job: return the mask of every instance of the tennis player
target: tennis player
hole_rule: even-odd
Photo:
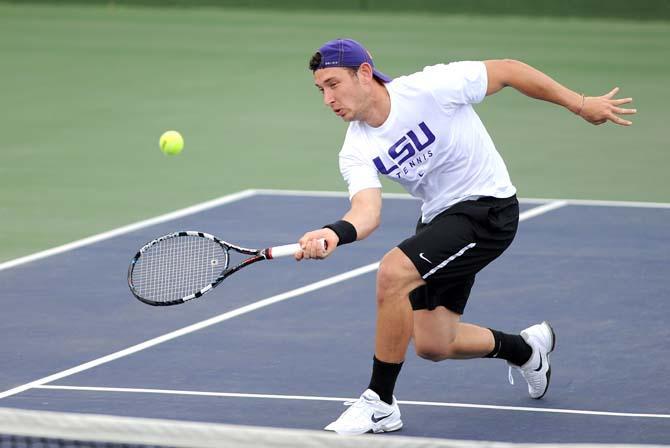
[[[512,368],[518,370],[528,384],[529,395],[537,400],[546,394],[551,374],[549,355],[556,345],[556,336],[547,321],[528,327],[518,335],[465,323],[461,319],[477,273],[496,258],[511,244],[518,227],[519,210],[515,189],[500,154],[472,106],[509,85],[527,96],[557,104],[596,126],[609,121],[626,127],[632,123],[620,117],[637,111],[620,107],[633,99],[615,99],[618,87],[603,96],[592,97],[574,92],[529,65],[513,60],[464,61],[425,67],[421,72],[392,79],[376,69],[369,51],[352,39],[337,39],[325,43],[308,62],[325,104],[349,125],[339,157],[340,170],[348,185],[351,207],[341,220],[305,234],[299,241],[302,249],[294,258],[326,259],[338,246],[366,238],[380,225],[382,201],[379,173],[400,183],[410,194],[423,202],[415,233],[383,256],[376,276],[377,326],[372,372],[369,386],[355,403],[324,429],[343,434],[396,431],[402,427],[401,415],[393,391],[411,337],[418,355],[429,360],[495,358],[506,360],[510,367],[509,378],[512,383]],[[327,251],[317,241],[323,237],[328,242]]]

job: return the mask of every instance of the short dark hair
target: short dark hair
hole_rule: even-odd
[[[321,53],[317,51],[310,59],[309,64],[309,68],[313,73],[318,70],[321,64],[322,57]],[[347,69],[351,74],[355,76],[359,67],[340,67]]]
[[[317,51],[311,58],[309,62],[309,69],[313,72],[315,72],[319,67],[321,63],[322,56],[320,52]]]

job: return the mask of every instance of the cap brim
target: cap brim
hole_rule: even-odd
[[[373,75],[380,80],[385,83],[392,81],[392,78],[375,69],[373,69]]]

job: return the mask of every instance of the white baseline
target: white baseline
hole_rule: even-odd
[[[530,204],[540,204],[559,201],[565,201],[569,205],[616,207],[649,208],[658,208],[665,209],[670,208],[670,203],[662,202],[628,201],[584,199],[551,198],[519,198],[519,203]],[[260,189],[255,189],[254,193],[262,195],[287,196],[299,197],[348,198],[348,192],[309,190]],[[410,200],[418,201],[419,200],[406,193],[385,193],[383,193],[383,198]]]
[[[35,387],[41,389],[96,392],[115,393],[130,393],[199,396],[235,398],[269,399],[311,401],[333,401],[340,402],[357,400],[355,398],[313,396],[272,394],[238,393],[157,389],[145,388],[94,387],[88,386],[49,385]],[[440,407],[467,408],[506,411],[570,414],[616,417],[651,418],[670,419],[670,414],[636,413],[552,408],[507,406],[444,402],[399,400],[398,404],[410,405]]]

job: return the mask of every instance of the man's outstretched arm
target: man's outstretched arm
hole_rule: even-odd
[[[361,240],[367,237],[379,226],[381,218],[382,198],[380,188],[369,188],[358,192],[352,197],[350,210],[346,213],[342,219],[355,229],[355,240]],[[300,239],[299,242],[303,250],[295,254],[295,258],[299,261],[304,258],[312,258],[321,259],[330,255],[341,241],[336,233],[329,228],[324,228],[305,233]],[[327,250],[324,252],[318,240],[322,239],[326,240]]]
[[[484,61],[487,71],[488,81],[487,96],[496,93],[506,86],[510,86],[530,97],[554,103],[563,106],[592,124],[597,125],[610,121],[620,125],[628,126],[633,123],[618,116],[636,114],[636,109],[626,109],[618,106],[632,102],[632,98],[613,99],[620,88],[615,88],[605,95],[592,97],[577,93],[560,84],[544,73],[520,61],[504,59],[506,60],[490,60]]]

